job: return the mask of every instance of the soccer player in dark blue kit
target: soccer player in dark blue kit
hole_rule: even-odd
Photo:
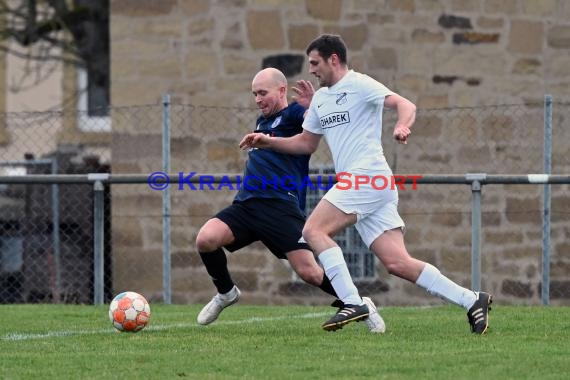
[[[232,204],[218,213],[201,227],[196,240],[196,246],[202,260],[218,292],[199,314],[197,320],[199,324],[206,325],[215,321],[225,307],[232,305],[239,300],[240,291],[234,283],[229,272],[224,248],[232,252],[260,240],[278,259],[287,259],[295,272],[305,281],[336,297],[336,293],[330,281],[316,261],[312,251],[302,238],[302,231],[305,221],[304,211],[306,190],[301,184],[308,173],[309,155],[291,155],[263,149],[252,149],[246,164],[243,183]],[[302,132],[302,125],[306,109],[296,102],[287,104],[287,80],[281,71],[273,68],[266,68],[257,73],[252,82],[252,92],[262,115],[257,120],[255,131],[277,137],[290,137]],[[363,297],[371,312],[365,320],[370,332],[384,332],[385,326],[372,301],[367,297]]]

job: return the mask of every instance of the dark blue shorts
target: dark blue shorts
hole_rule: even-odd
[[[256,241],[261,241],[277,258],[286,259],[286,253],[301,249],[310,249],[307,243],[302,240],[302,231],[305,221],[305,216],[294,203],[278,199],[253,198],[243,201],[235,202],[214,216],[228,225],[236,240],[231,244],[224,247],[231,252],[242,248]]]

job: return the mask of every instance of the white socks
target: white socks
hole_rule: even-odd
[[[437,268],[427,262],[424,268],[416,281],[417,285],[427,290],[427,292],[460,306],[468,310],[474,304],[477,299],[476,293],[470,290],[460,286],[442,274]],[[323,266],[324,270],[339,298],[346,304],[359,305],[363,303],[356,287],[353,282],[349,272],[340,247],[333,247],[324,251],[318,255],[318,259]]]
[[[457,305],[461,306],[468,310],[475,302],[477,298],[475,292],[460,286],[443,275],[440,272],[437,268],[427,262],[426,265],[416,281],[417,285],[427,290],[430,294],[435,295]]]
[[[318,255],[318,259],[322,265],[326,275],[329,279],[340,300],[345,304],[358,305],[364,304],[362,300],[355,285],[354,285],[340,247],[333,247],[324,251]]]

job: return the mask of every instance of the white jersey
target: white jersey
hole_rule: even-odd
[[[336,173],[346,172],[351,174],[358,173],[382,172],[390,170],[383,153],[381,144],[382,124],[382,114],[385,96],[394,94],[386,87],[369,76],[350,70],[342,79],[333,86],[320,88],[313,96],[310,107],[303,123],[303,128],[312,133],[324,135],[333,157]]]

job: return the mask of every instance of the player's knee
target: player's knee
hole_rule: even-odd
[[[218,239],[216,234],[212,233],[209,229],[202,228],[199,232],[196,238],[196,247],[198,252],[210,252],[220,248]]]
[[[302,235],[305,241],[309,243],[310,246],[311,244],[311,242],[315,240],[319,233],[317,230],[307,225],[303,228]]]

